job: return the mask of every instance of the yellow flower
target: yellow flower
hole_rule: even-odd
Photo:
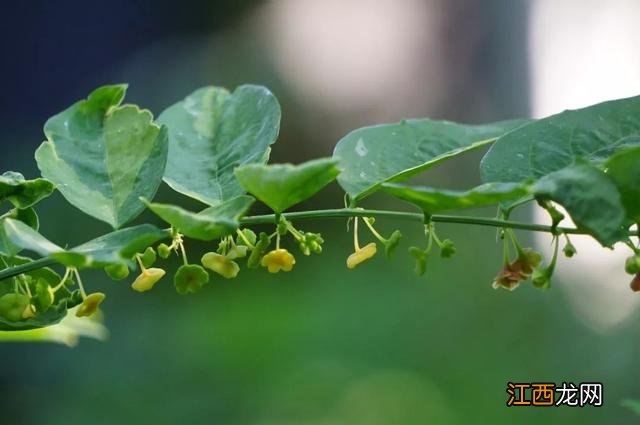
[[[157,282],[164,276],[166,272],[162,269],[158,268],[149,268],[143,270],[141,274],[135,279],[131,286],[133,289],[139,292],[144,292],[152,289]]]
[[[352,269],[356,267],[363,262],[371,258],[377,253],[377,248],[376,243],[372,242],[357,250],[349,256],[346,262],[348,268]]]
[[[85,317],[93,315],[97,311],[99,306],[106,297],[104,293],[97,292],[89,295],[84,299],[82,303],[78,308],[76,312],[76,317]]]
[[[237,263],[233,261],[226,256],[212,252],[208,252],[203,255],[201,259],[201,262],[203,266],[217,273],[226,278],[232,278],[236,277],[240,269]]]
[[[271,251],[264,256],[261,261],[261,265],[267,268],[270,273],[276,273],[281,270],[286,272],[291,271],[295,263],[295,257],[285,249],[276,249]]]

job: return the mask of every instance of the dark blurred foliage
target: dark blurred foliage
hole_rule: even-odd
[[[637,330],[625,325],[607,334],[595,333],[574,317],[561,290],[540,293],[527,286],[513,294],[489,289],[500,262],[494,230],[442,225],[440,233],[457,241],[460,254],[448,261],[432,257],[426,278],[415,277],[405,247],[419,243],[420,229],[404,223],[401,228],[407,239],[389,263],[380,256],[355,271],[347,271],[343,264],[352,247],[343,221],[301,223],[302,228],[322,232],[327,242],[323,256],[302,257],[291,274],[268,275],[264,270],[242,271],[239,280],[217,280],[198,296],[177,296],[168,277],[149,294],[133,293],[124,282],[109,282],[100,271],[86,273],[87,286],[109,293],[103,310],[112,336],[106,344],[85,339],[74,349],[54,345],[0,344],[0,424],[173,424],[185,421],[195,424],[446,424],[631,423],[631,414],[618,407],[618,400],[639,395],[632,370],[639,354]],[[0,170],[15,169],[36,176],[33,151],[41,141],[43,121],[102,83],[130,82],[130,99],[157,112],[202,84],[233,86],[245,82],[268,84],[284,107],[282,136],[273,154],[274,161],[297,161],[331,153],[334,142],[350,128],[330,114],[310,117],[288,91],[246,21],[262,2],[185,0],[178,2],[116,0],[108,2],[40,1],[6,3],[1,6],[0,49],[3,57],[0,142]],[[422,115],[476,122],[527,115],[526,1],[433,2],[444,10],[440,30],[446,53],[442,58],[451,71],[447,101]],[[604,381],[606,408],[505,408],[507,381]],[[109,229],[69,207],[59,194],[41,204],[42,232],[57,242],[79,243]],[[479,152],[430,174],[430,181],[464,186],[476,182]],[[335,185],[299,208],[340,206],[341,194]],[[199,207],[163,187],[158,199]],[[188,251],[193,262],[212,244],[191,243]],[[206,54],[186,55],[184,47],[206,45]],[[378,207],[399,207],[378,195],[369,204]],[[380,222],[380,228],[389,233],[396,223]],[[138,222],[156,220],[146,213]],[[359,125],[371,124],[363,116]]]

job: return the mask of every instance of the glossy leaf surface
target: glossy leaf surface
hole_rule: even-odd
[[[503,136],[494,143],[481,162],[481,174],[484,182],[519,182],[539,178],[573,164],[577,158],[583,158],[594,164],[599,165],[617,151],[640,144],[640,97],[609,101],[578,110],[570,110],[533,122]]]
[[[620,195],[614,182],[602,171],[596,167],[584,161],[580,162],[555,172],[549,174],[539,180],[532,188],[537,198],[555,201],[565,208],[577,226],[590,234],[604,246],[609,246],[620,239],[624,235],[623,226],[625,222],[625,211],[622,204]]]
[[[399,198],[415,205],[424,211],[431,214],[440,211],[483,207],[497,204],[503,201],[517,199],[530,193],[526,185],[515,183],[494,183],[484,184],[467,191],[460,191],[446,190],[422,186],[411,186],[393,183],[386,183],[382,185],[383,190]]]
[[[55,183],[58,189],[70,203],[84,212],[117,228],[136,217],[144,208],[138,197],[153,198],[162,179],[167,158],[168,144],[166,129],[153,123],[152,114],[133,105],[121,105],[126,89],[125,84],[100,87],[90,94],[86,100],[82,100],[46,121],[44,129],[47,140],[36,150],[36,159],[43,176]]]
[[[9,201],[17,208],[24,209],[32,206],[44,198],[49,196],[54,191],[54,187],[53,183],[45,179],[41,178],[30,180],[25,180],[24,176],[20,173],[9,171],[0,175],[0,203],[5,200]]]
[[[145,202],[148,208],[178,231],[188,237],[207,241],[220,238],[233,232],[239,227],[239,219],[248,209],[255,200],[249,196],[243,195],[227,201],[217,206],[208,208],[198,213],[191,212],[175,205]]]
[[[168,233],[149,224],[145,224],[115,231],[68,250],[63,249],[23,223],[8,218],[4,224],[5,231],[11,242],[23,249],[34,252],[43,257],[48,256],[67,266],[80,268],[103,267],[113,264],[121,264],[130,260],[135,253],[143,251],[146,247],[164,238],[168,237]]]
[[[640,223],[640,147],[622,151],[612,156],[606,163],[607,174],[612,180],[617,187],[628,218],[635,223]]]
[[[337,161],[331,157],[309,161],[298,165],[286,164],[261,165],[259,164],[247,165],[236,169],[235,174],[242,187],[276,212],[281,212],[292,206],[309,198],[335,179],[339,172],[336,166]]]
[[[278,136],[280,121],[280,107],[276,99],[270,91],[263,87],[251,85],[244,85],[237,88],[231,93],[223,88],[209,86],[197,90],[183,100],[169,107],[159,116],[158,121],[168,126],[169,132],[170,152],[164,179],[174,190],[210,205],[216,205],[245,193],[235,179],[233,172],[236,167],[245,164],[266,162],[270,150],[269,146],[275,142]]]
[[[341,173],[337,181],[353,200],[359,200],[377,190],[382,182],[405,180],[441,162],[463,153],[491,143],[495,138],[524,124],[525,120],[512,120],[483,125],[470,125],[426,119],[410,119],[398,123],[377,125],[354,130],[339,141],[332,155],[338,160]]]

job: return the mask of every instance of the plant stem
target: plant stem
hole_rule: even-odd
[[[57,264],[56,260],[46,257],[44,257],[31,262],[5,269],[0,271],[0,281],[27,272],[37,269]]]
[[[280,214],[289,221],[334,218],[368,217],[385,218],[424,223],[424,215],[420,213],[415,213],[395,211],[358,209],[350,208],[341,208],[284,213]],[[550,233],[554,232],[552,226],[512,221],[495,218],[454,215],[433,215],[429,217],[432,222],[475,225]],[[29,271],[57,264],[56,260],[44,257],[22,265],[0,270],[0,281]],[[277,218],[275,214],[260,215],[243,217],[240,221],[242,225],[273,224]],[[578,228],[557,227],[556,231],[568,234],[588,234]],[[639,236],[639,231],[629,231],[627,236]]]
[[[409,221],[424,222],[424,215],[421,213],[414,213],[394,211],[342,208],[344,209],[330,209],[283,213],[282,216],[291,221],[333,218],[365,217],[388,218]],[[434,222],[447,223],[468,224],[493,227],[499,227],[541,232],[552,233],[552,227],[547,225],[519,222],[493,218],[453,215],[431,215],[430,220]],[[246,225],[269,224],[274,221],[275,214],[267,214],[256,216],[248,216],[241,219],[241,224]],[[558,227],[557,230],[569,234],[588,234],[577,228]],[[638,231],[629,232],[629,236],[638,236]]]

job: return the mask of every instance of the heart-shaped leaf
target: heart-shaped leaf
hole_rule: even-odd
[[[531,123],[500,137],[493,145],[482,160],[480,165],[483,182],[519,182],[539,178],[549,173],[560,170],[574,163],[579,156],[595,164],[601,164],[616,151],[640,144],[640,111],[640,96],[626,99],[605,102],[577,110],[569,110]]]
[[[292,206],[309,198],[335,179],[339,172],[336,166],[337,160],[330,158],[323,158],[306,162],[298,165],[286,164],[265,165],[259,164],[254,164],[238,167],[235,171],[235,175],[242,187],[278,213]]]
[[[136,217],[144,208],[138,197],[153,198],[162,179],[166,162],[168,147],[166,128],[154,124],[152,114],[133,105],[121,105],[126,89],[125,84],[100,87],[90,94],[86,100],[82,100],[48,120],[44,128],[47,139],[36,151],[36,159],[43,176],[52,181],[69,202],[84,212],[117,228]]]
[[[152,203],[145,200],[144,201],[148,208],[178,231],[188,237],[206,241],[217,239],[232,233],[238,228],[240,217],[244,215],[254,201],[254,198],[245,195],[241,195],[216,206],[207,208],[199,213],[194,213],[186,210],[178,206],[168,204]]]
[[[134,254],[141,251],[159,240],[168,237],[168,233],[151,225],[145,224],[115,231],[92,240],[69,250],[64,249],[50,241],[40,234],[23,223],[12,219],[6,219],[4,223],[5,232],[12,243],[23,249],[35,252],[43,257],[49,257],[68,267],[87,268],[102,268],[109,265],[127,263]]]
[[[379,189],[379,185],[384,182],[405,180],[443,161],[467,151],[475,149],[492,142],[495,138],[524,124],[524,120],[505,121],[484,125],[469,125],[426,119],[410,119],[398,123],[377,125],[354,130],[339,141],[335,148],[333,157],[339,159],[339,167],[341,171],[338,182],[354,202],[359,200]]]
[[[411,186],[393,183],[384,183],[382,186],[383,190],[397,197],[417,206],[425,212],[431,214],[441,211],[483,207],[497,204],[506,200],[517,199],[530,193],[528,186],[517,183],[490,183],[481,185],[467,191],[444,190],[431,187],[419,186]]]
[[[577,226],[590,234],[604,246],[610,246],[621,239],[624,235],[623,226],[625,222],[625,211],[622,204],[620,195],[614,182],[603,171],[584,161],[579,161],[577,163],[555,172],[546,175],[533,185],[532,189],[538,199],[555,201],[565,208]]]
[[[613,181],[616,185],[621,196],[621,200],[627,213],[627,217],[632,221],[636,223],[640,223],[640,147],[622,151],[612,156],[605,164],[607,174]]]
[[[5,200],[9,201],[17,208],[24,209],[32,206],[42,199],[51,195],[54,189],[54,184],[45,179],[41,178],[30,180],[26,180],[22,174],[10,171],[0,175],[0,203]]]
[[[280,116],[280,106],[272,93],[263,87],[251,85],[238,86],[232,94],[223,88],[209,86],[197,90],[183,100],[169,107],[159,116],[158,122],[168,125],[169,133],[170,152],[164,179],[174,190],[210,205],[216,205],[245,193],[236,180],[233,173],[234,168],[244,164],[267,162],[270,149],[269,146],[275,142],[279,132]]]

